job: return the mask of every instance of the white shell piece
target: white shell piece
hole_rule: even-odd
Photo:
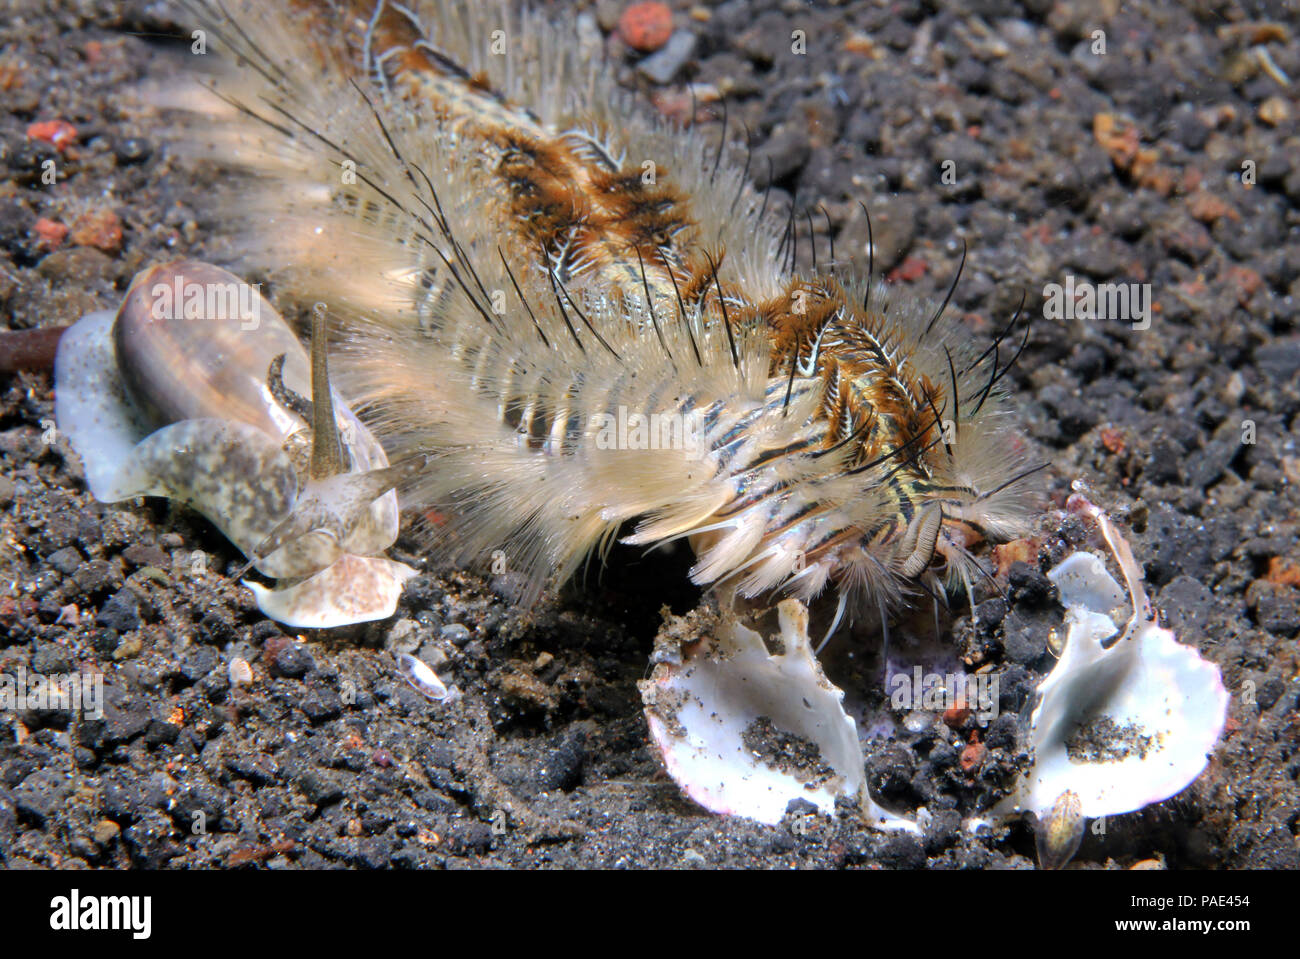
[[[236,657],[229,662],[228,673],[231,684],[237,686],[243,686],[251,684],[254,678],[251,666],[244,658]]]
[[[424,696],[432,701],[439,702],[445,701],[454,696],[454,686],[450,691],[429,665],[415,656],[405,653],[400,653],[395,655],[398,661],[400,672],[410,685]]]
[[[1077,552],[1070,555],[1047,575],[1057,587],[1062,603],[1067,609],[1081,607],[1092,611],[1105,613],[1115,609],[1125,603],[1127,599],[1123,589],[1109,574],[1100,558],[1090,552]]]
[[[1038,704],[1031,717],[1035,763],[1016,794],[994,812],[1008,814],[1027,809],[1043,819],[1067,792],[1075,793],[1082,816],[1092,818],[1129,812],[1170,797],[1190,784],[1203,771],[1225,724],[1228,700],[1218,668],[1156,623],[1129,548],[1101,511],[1090,505],[1128,581],[1134,614],[1117,640],[1117,624],[1107,614],[1124,594],[1098,558],[1088,553],[1074,553],[1047,575],[1056,584],[1067,609],[1065,619],[1068,634],[1060,660],[1038,689]]]
[[[658,663],[651,678],[639,684],[650,730],[669,773],[688,796],[711,811],[774,824],[781,820],[791,800],[804,799],[831,815],[840,796],[859,801],[868,819],[879,828],[919,831],[915,823],[879,808],[867,794],[863,761],[854,721],[842,709],[843,692],[827,680],[813,654],[807,633],[807,610],[796,600],[785,600],[779,605],[781,655],[769,655],[760,635],[725,615],[695,641],[661,636],[654,659]]]
[[[253,592],[259,609],[270,618],[295,628],[325,628],[388,618],[394,614],[404,581],[417,573],[410,566],[380,557],[365,557],[345,554],[328,568],[294,585],[271,590],[256,583],[244,581],[244,585]]]

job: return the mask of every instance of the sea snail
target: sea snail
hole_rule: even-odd
[[[118,312],[90,313],[65,332],[55,362],[57,425],[83,460],[88,486],[98,501],[116,502],[142,496],[163,496],[187,503],[216,525],[261,574],[280,580],[274,590],[245,580],[265,615],[294,627],[329,627],[392,616],[404,581],[416,571],[382,556],[399,529],[396,486],[423,463],[423,457],[392,467],[376,439],[329,386],[323,307],[313,313],[311,358],[291,330],[257,289],[224,270],[196,261],[182,260],[149,268],[134,279]]]

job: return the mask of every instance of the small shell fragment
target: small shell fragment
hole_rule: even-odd
[[[432,668],[415,656],[405,653],[398,653],[396,656],[401,674],[411,686],[428,699],[435,702],[442,702],[454,697],[454,686],[451,690],[442,682]]]
[[[239,686],[250,685],[253,681],[253,673],[251,665],[244,659],[240,657],[231,658],[228,668],[229,679],[232,685]]]
[[[1086,821],[1081,813],[1078,795],[1066,789],[1057,799],[1051,810],[1038,821],[1036,831],[1036,840],[1040,866],[1044,870],[1053,870],[1063,868],[1077,851],[1085,831]]]

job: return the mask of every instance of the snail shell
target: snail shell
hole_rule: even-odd
[[[225,270],[201,262],[184,260],[149,268],[134,279],[113,323],[113,351],[126,393],[139,412],[157,427],[187,419],[218,418],[249,424],[282,443],[310,436],[310,425],[302,414],[286,407],[272,395],[267,376],[272,363],[279,355],[284,357],[281,379],[286,389],[300,397],[311,397],[310,358],[296,336],[254,284],[247,284]],[[333,395],[337,426],[351,469],[366,470],[389,465],[381,446],[335,391]]]
[[[309,395],[307,354],[291,330],[262,297],[257,287],[211,265],[190,260],[156,266],[136,275],[112,324],[114,354],[126,391],[138,410],[159,427],[181,420],[213,417],[247,423],[282,441],[308,427],[303,418],[274,401],[267,384],[268,369],[277,355],[285,355],[283,379],[286,386],[300,395]]]
[[[156,494],[186,502],[211,520],[265,575],[291,581],[275,590],[252,586],[260,607],[273,618],[298,626],[336,625],[392,615],[402,582],[415,571],[378,556],[397,538],[398,510],[394,487],[407,469],[390,467],[381,446],[321,376],[322,437],[339,448],[334,468],[323,471],[311,456],[318,437],[302,407],[312,392],[312,361],[286,323],[256,289],[226,271],[202,262],[183,260],[150,268],[135,278],[117,314],[97,313],[83,318],[64,335],[56,361],[56,420],[85,464],[89,488],[99,500],[109,502]],[[279,390],[271,368],[283,356]]]

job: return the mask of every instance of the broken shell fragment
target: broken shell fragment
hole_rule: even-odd
[[[254,593],[259,608],[269,617],[294,628],[319,628],[386,618],[394,613],[404,582],[417,572],[408,566],[382,557],[366,557],[346,553],[327,568],[293,585],[271,590],[250,580],[243,583]]]
[[[1083,820],[1133,811],[1170,797],[1188,786],[1204,769],[1225,724],[1228,700],[1218,668],[1159,625],[1142,584],[1142,575],[1128,545],[1103,512],[1076,493],[1067,506],[1095,518],[1125,578],[1132,613],[1122,633],[1109,614],[1124,601],[1125,593],[1097,556],[1076,551],[1048,573],[1066,606],[1064,647],[1054,668],[1039,686],[1030,728],[1035,762],[1014,793],[993,811],[996,817],[1032,810],[1040,821],[1040,856],[1059,866],[1073,854]]]
[[[278,589],[253,588],[260,610],[292,626],[334,626],[388,617],[394,612],[402,583],[415,571],[381,557],[399,531],[395,487],[415,464],[390,467],[379,443],[328,385],[323,316],[313,323],[314,356],[309,357],[290,328],[256,289],[224,270],[196,261],[178,261],[146,270],[135,278],[117,313],[90,313],[65,333],[56,356],[56,421],[83,461],[90,491],[102,502],[116,502],[141,496],[164,496],[188,504],[213,522],[264,575],[282,580]]]
[[[867,793],[863,759],[855,724],[842,707],[843,692],[828,681],[815,658],[807,633],[808,613],[801,603],[791,598],[778,606],[780,652],[770,655],[762,637],[729,614],[700,609],[686,617],[669,619],[657,640],[652,677],[639,683],[652,738],[672,778],[691,799],[713,812],[745,817],[769,824],[780,822],[791,800],[804,799],[831,815],[841,797],[859,805],[868,821],[879,828],[919,832],[917,824],[878,807]]]
[[[455,687],[448,688],[429,665],[415,656],[405,653],[397,653],[396,657],[401,674],[414,689],[431,701],[440,702],[455,698],[458,694]]]

